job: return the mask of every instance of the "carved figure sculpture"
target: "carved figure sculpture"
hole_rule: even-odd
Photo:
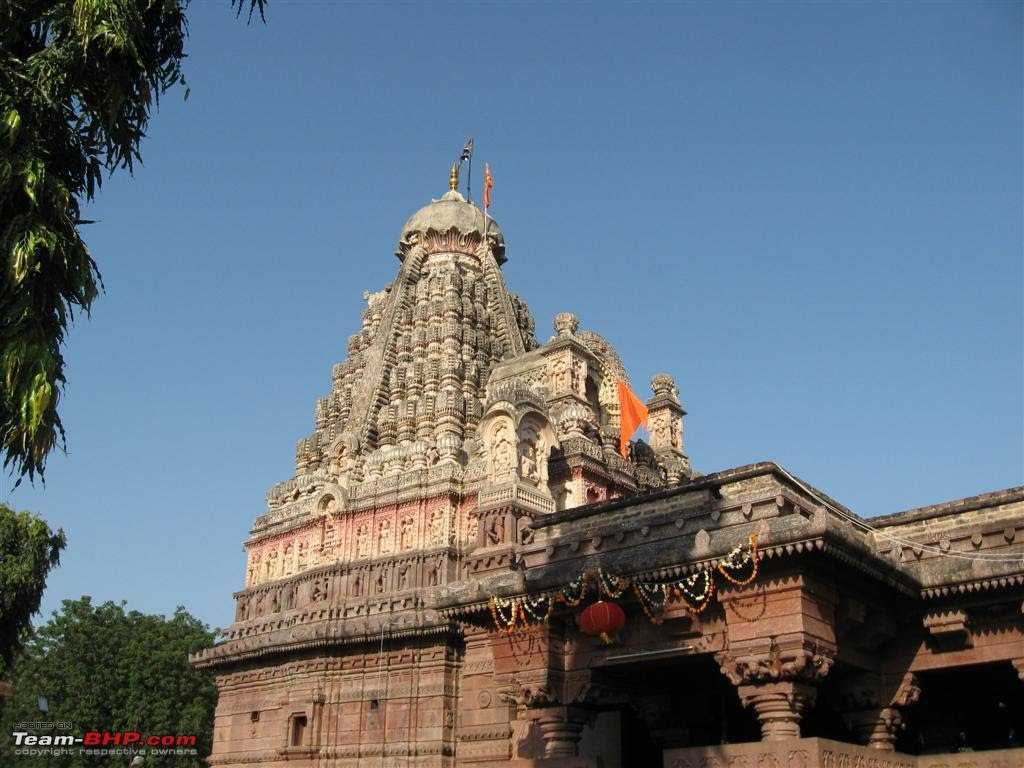
[[[368,557],[370,553],[370,535],[368,523],[363,522],[358,526],[356,534],[356,555],[360,558]]]
[[[494,479],[504,479],[511,474],[515,466],[515,448],[512,441],[511,430],[509,426],[505,421],[501,421],[495,429],[493,439],[493,458],[492,462]]]
[[[378,553],[385,554],[392,552],[394,542],[393,535],[392,524],[390,520],[386,519],[381,521],[378,538]]]
[[[486,530],[487,540],[489,544],[499,544],[504,541],[505,527],[504,515],[496,514],[489,518]]]
[[[403,564],[398,571],[398,584],[397,586],[398,590],[403,590],[408,588],[410,565],[408,564]]]
[[[430,527],[430,541],[433,546],[441,546],[444,542],[445,514],[443,509],[435,509],[431,516]]]
[[[411,517],[407,517],[402,520],[400,536],[400,547],[403,551],[413,548],[414,519]]]

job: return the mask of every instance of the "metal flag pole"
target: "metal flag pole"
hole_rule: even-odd
[[[466,182],[466,197],[468,202],[472,202],[471,193],[472,157],[474,149],[474,139],[471,135],[466,141],[459,158],[459,165],[461,170],[462,164],[468,162],[468,170]]]

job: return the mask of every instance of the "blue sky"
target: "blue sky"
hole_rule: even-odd
[[[266,27],[236,21],[225,2],[193,2],[187,71],[192,95],[167,94],[144,146],[144,168],[108,181],[92,209],[87,236],[108,288],[90,320],[77,323],[68,344],[69,384],[63,406],[70,451],[51,460],[45,486],[4,487],[9,501],[65,528],[71,544],[45,595],[44,611],[82,593],[163,614],[182,604],[213,625],[227,625],[243,574],[242,542],[270,484],[291,476],[295,440],[311,431],[314,399],[328,390],[330,369],[359,325],[362,290],[380,288],[396,274],[395,239],[407,215],[445,190],[447,166],[470,133],[496,176],[494,209],[508,241],[507,282],[529,302],[545,339],[554,313],[569,310],[615,343],[643,397],[653,372],[674,373],[688,411],[686,449],[704,473],[771,458],[867,517],[1022,483],[1022,56],[1020,3],[607,6],[602,5],[392,6],[272,2]]]

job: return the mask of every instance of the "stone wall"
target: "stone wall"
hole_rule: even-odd
[[[396,647],[389,645],[340,656],[312,658],[218,677],[219,699],[214,727],[214,749],[208,763],[217,766],[235,766],[248,764],[285,765],[294,768],[328,764],[336,768],[361,768],[372,766],[389,765],[404,765],[414,758],[415,765],[442,768],[453,764],[458,652],[447,644],[415,644]]]

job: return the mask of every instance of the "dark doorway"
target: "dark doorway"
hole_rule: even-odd
[[[925,754],[1010,748],[1024,745],[1024,689],[1015,670],[1008,661],[953,669],[926,671],[918,674],[921,687],[920,700],[906,712],[907,727],[897,742],[897,749],[904,752]]]
[[[605,666],[600,671],[602,685],[620,693],[624,702],[619,711],[623,765],[660,765],[664,749],[692,746],[707,746],[760,740],[760,728],[753,714],[742,706],[735,688],[721,673],[717,663],[709,656],[692,656]]]

